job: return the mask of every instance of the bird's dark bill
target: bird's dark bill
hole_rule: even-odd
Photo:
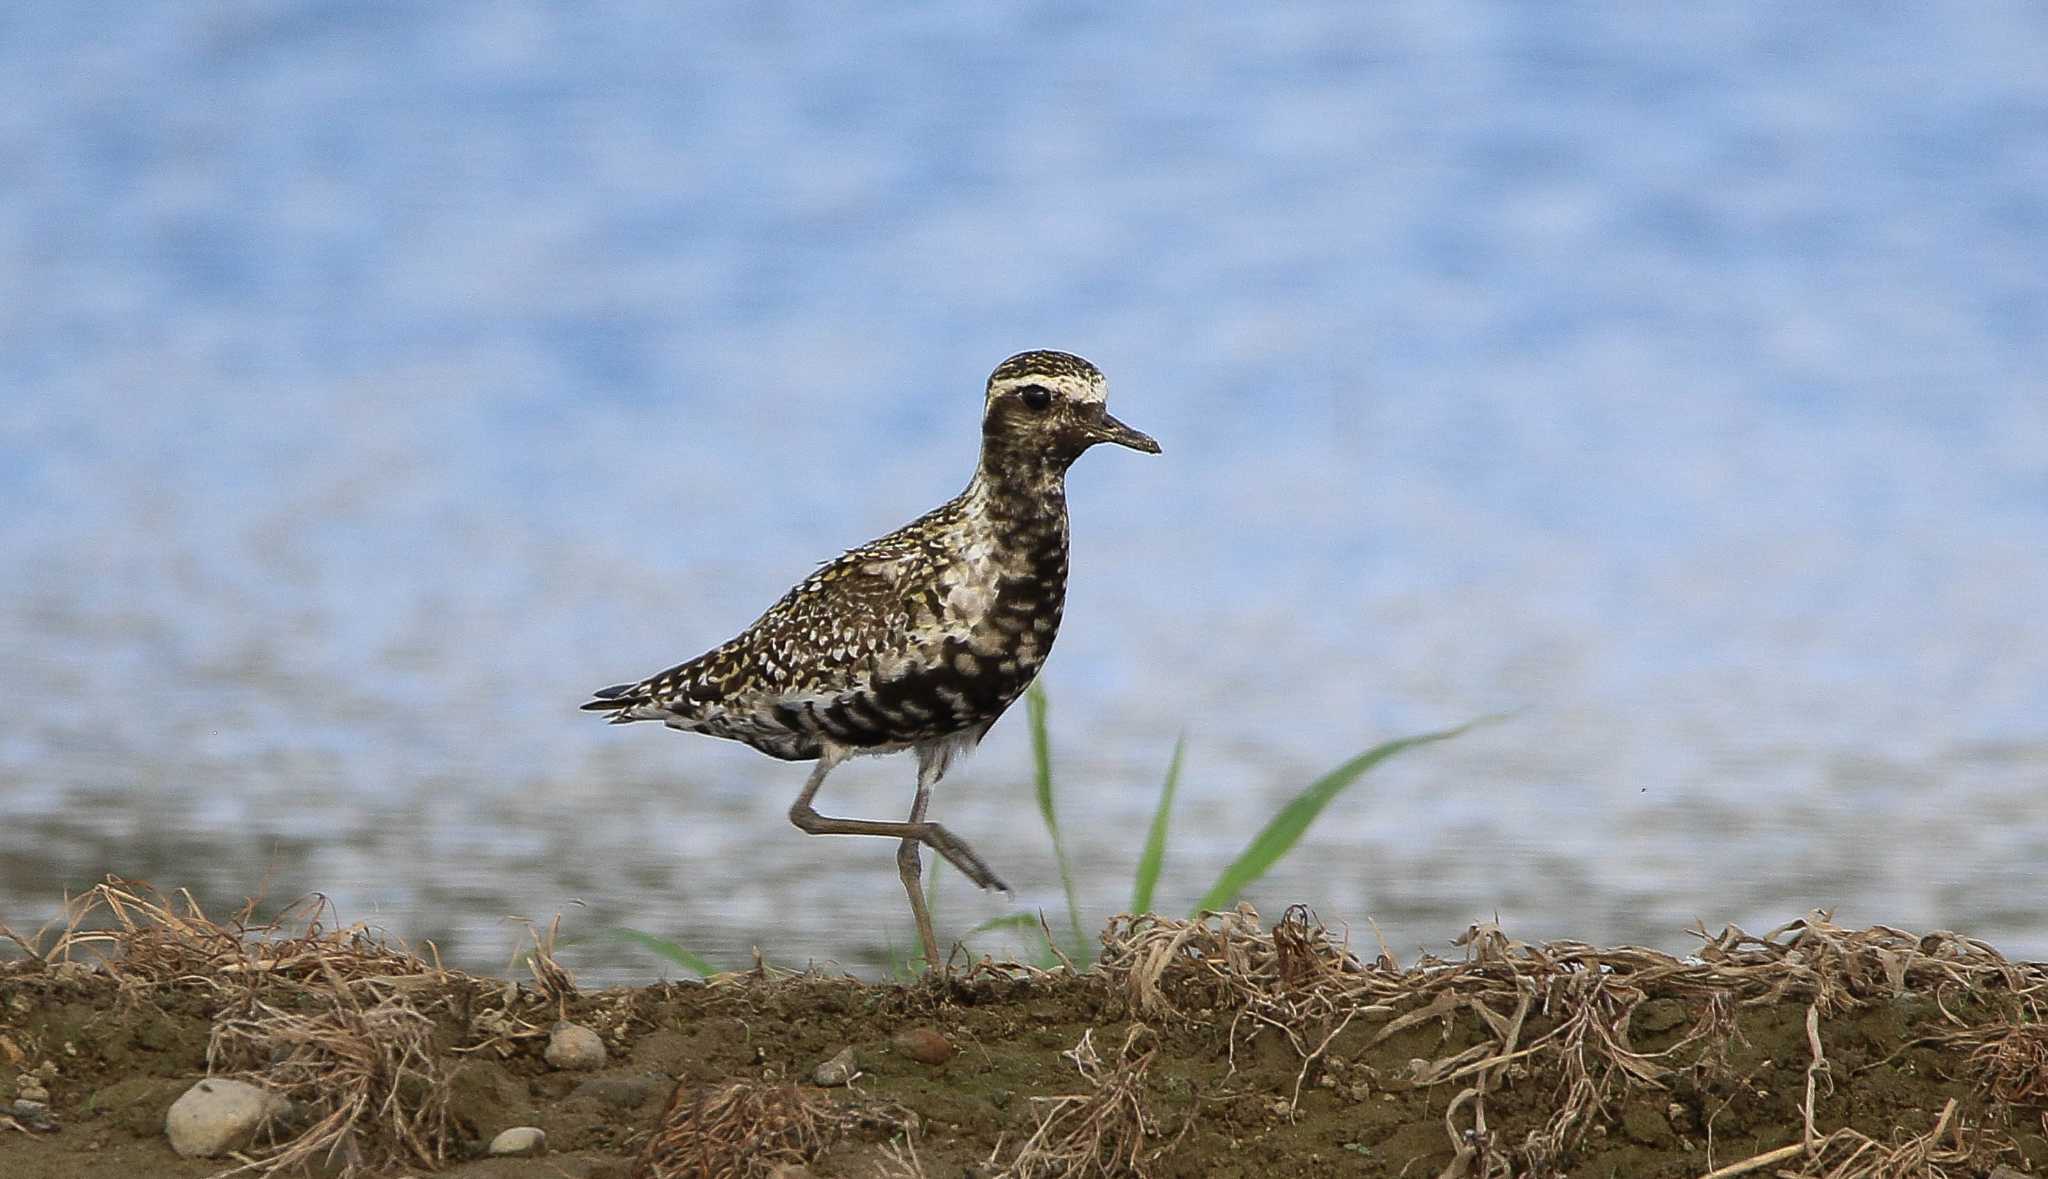
[[[1161,454],[1161,447],[1153,438],[1129,426],[1105,412],[1095,430],[1098,440],[1113,443],[1151,454]]]

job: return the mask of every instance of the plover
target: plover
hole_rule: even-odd
[[[921,885],[920,844],[931,847],[981,888],[1007,888],[969,844],[926,816],[930,793],[956,755],[973,748],[1035,678],[1056,637],[1064,607],[1070,543],[1064,479],[1068,467],[1087,449],[1105,441],[1156,455],[1159,444],[1106,412],[1106,379],[1090,361],[1059,351],[1028,351],[1004,360],[987,379],[979,464],[964,492],[909,524],[820,566],[736,637],[691,660],[639,681],[600,689],[582,708],[609,713],[611,722],[660,721],[671,727],[736,740],[779,759],[817,762],[789,811],[792,824],[810,834],[872,835],[900,839],[897,861],[929,969],[941,964]],[[818,814],[812,803],[829,772],[852,755],[907,750],[917,753],[917,789],[906,821],[835,818]]]

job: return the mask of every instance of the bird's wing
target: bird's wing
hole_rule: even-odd
[[[628,693],[644,706],[682,714],[700,710],[753,712],[786,700],[834,696],[867,680],[879,665],[900,656],[923,622],[927,628],[933,622],[930,594],[933,561],[920,547],[890,544],[887,537],[826,563],[787,593],[739,635],[699,657],[642,681]]]
[[[832,691],[844,686],[848,673],[896,651],[913,631],[919,593],[930,584],[930,561],[918,550],[896,551],[866,545],[824,565],[767,611],[741,638],[788,672],[788,684],[800,690]]]
[[[948,504],[890,534],[825,562],[734,638],[701,655],[635,683],[604,689],[583,708],[611,713],[614,722],[661,719],[673,725],[740,738],[763,748],[757,734],[786,722],[791,710],[815,707],[866,688],[878,676],[890,676],[928,649],[935,649],[958,624],[957,612],[937,588],[948,556],[939,538],[956,505]]]

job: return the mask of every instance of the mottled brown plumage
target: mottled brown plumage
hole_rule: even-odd
[[[584,708],[608,713],[615,723],[645,720],[740,741],[780,759],[819,761],[790,815],[806,832],[883,835],[902,839],[898,861],[929,964],[939,960],[919,886],[918,844],[930,845],[982,887],[1004,887],[977,854],[942,826],[923,820],[929,793],[955,752],[972,747],[1029,685],[1053,644],[1062,616],[1068,567],[1068,526],[1063,475],[1089,446],[1106,441],[1157,454],[1157,443],[1106,414],[1103,375],[1085,359],[1061,352],[1032,351],[999,364],[987,383],[980,464],[962,494],[898,530],[822,565],[733,640],[644,680],[603,689]],[[829,770],[853,753],[905,750],[918,753],[919,788],[907,822],[828,819],[810,805]]]

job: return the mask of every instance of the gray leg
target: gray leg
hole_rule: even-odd
[[[812,806],[812,800],[829,772],[849,756],[851,749],[827,744],[822,750],[818,763],[789,812],[792,823],[809,834],[839,834],[879,836],[916,841],[932,848],[978,886],[1008,891],[1006,886],[965,842],[938,823],[918,820],[899,822],[836,818],[820,815]]]
[[[897,857],[900,877],[908,895],[929,971],[939,971],[942,967],[927,905],[923,894],[921,876],[920,843],[918,839],[907,837],[900,842]],[[911,825],[923,824],[931,788],[944,772],[943,760],[920,756],[916,794],[908,820]]]
[[[819,818],[810,803],[821,787],[827,775],[850,756],[851,749],[826,743],[823,744],[814,769],[808,777],[798,797],[793,803],[789,812],[792,823],[807,831],[806,818]]]

